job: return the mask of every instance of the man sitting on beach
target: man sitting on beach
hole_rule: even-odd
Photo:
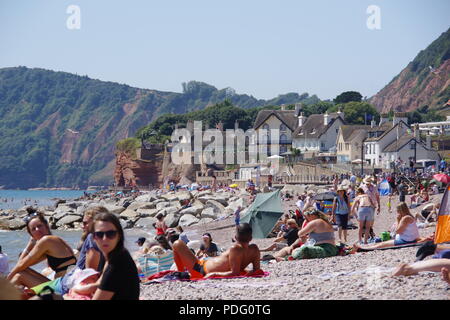
[[[180,240],[176,241],[173,245],[174,258],[178,271],[183,272],[186,267],[192,278],[226,277],[233,276],[237,276],[241,275],[249,264],[253,264],[253,269],[250,273],[260,270],[260,251],[256,244],[249,244],[252,239],[252,227],[247,223],[243,223],[236,227],[236,242],[225,252],[219,256],[205,260],[198,260],[196,257],[184,242]]]

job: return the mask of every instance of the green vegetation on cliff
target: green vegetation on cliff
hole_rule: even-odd
[[[135,88],[122,84],[91,79],[87,77],[68,73],[22,67],[0,69],[0,185],[9,188],[22,188],[64,186],[69,187],[109,183],[104,179],[100,182],[89,177],[105,176],[105,168],[111,168],[117,141],[134,136],[137,130],[149,124],[163,114],[177,115],[200,110],[223,101],[227,99],[237,107],[250,108],[269,105],[274,101],[291,104],[296,102],[313,103],[319,101],[318,97],[306,94],[289,93],[270,100],[260,100],[246,94],[238,94],[231,88],[219,90],[212,86],[201,82],[192,81],[183,84],[183,93],[166,92]],[[167,133],[171,120],[168,116],[166,125],[159,131]]]

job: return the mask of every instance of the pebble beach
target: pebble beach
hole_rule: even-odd
[[[450,288],[442,279],[440,273],[425,272],[415,276],[391,277],[393,269],[403,262],[415,262],[417,247],[390,250],[381,250],[320,259],[273,262],[262,262],[260,267],[270,275],[260,278],[210,279],[198,281],[171,281],[141,285],[141,300],[294,300],[448,300],[450,296]],[[224,249],[231,247],[231,238],[234,232],[233,218],[226,219],[186,228],[185,231],[210,232],[215,242]],[[393,197],[393,212],[389,213],[387,207],[387,197],[381,197],[381,213],[375,219],[374,230],[377,235],[389,229],[395,221],[395,209],[399,197]],[[432,235],[435,230],[435,224],[428,227],[419,229],[421,237]],[[251,242],[262,248],[271,244],[273,239],[255,239]],[[358,229],[349,230],[348,244],[354,244],[358,238]],[[443,194],[432,195],[431,202],[437,203],[441,201]],[[294,201],[282,201],[286,209],[295,207]],[[420,211],[422,206],[411,210],[412,215]],[[410,195],[405,201],[410,204]]]

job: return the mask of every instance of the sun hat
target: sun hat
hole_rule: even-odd
[[[347,186],[339,185],[337,188],[336,192],[337,190],[337,192],[341,191],[345,191],[349,188]]]
[[[86,279],[94,275],[99,274],[99,272],[91,268],[81,269],[77,268],[72,272],[74,273],[68,273],[68,277],[66,281],[66,286],[70,288],[74,287],[74,286],[79,284]]]
[[[371,183],[373,182],[373,178],[371,176],[367,176],[363,179],[363,183],[368,184],[366,183]]]

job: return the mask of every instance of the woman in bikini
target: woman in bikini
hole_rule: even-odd
[[[45,282],[49,281],[49,279],[29,267],[37,264],[46,259],[50,268],[55,272],[55,279],[63,276],[66,272],[69,266],[75,265],[77,261],[70,246],[60,237],[52,235],[47,221],[42,213],[35,212],[28,215],[25,219],[27,230],[31,238],[25,249],[20,256],[16,266],[12,269],[7,278],[15,285],[31,288]]]

